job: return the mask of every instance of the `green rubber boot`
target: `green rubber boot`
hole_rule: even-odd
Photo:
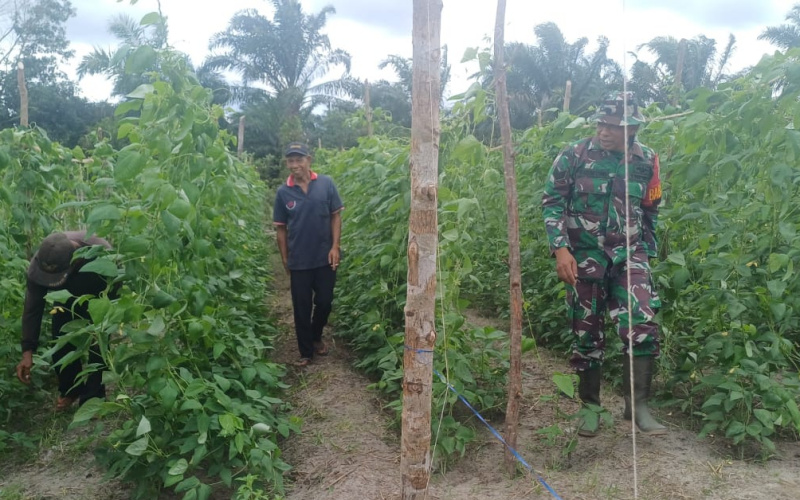
[[[600,406],[601,369],[599,367],[591,369],[577,372],[579,377],[578,394],[584,405],[589,404]],[[585,437],[596,437],[599,433],[599,422],[593,426],[582,420],[579,424],[578,435]]]
[[[636,424],[641,433],[649,435],[662,435],[667,433],[667,428],[656,421],[651,414],[647,405],[649,398],[653,372],[654,358],[650,356],[634,357],[633,365],[634,385],[634,405]],[[627,420],[631,420],[630,359],[626,354],[623,358],[623,391],[625,406],[623,417]]]

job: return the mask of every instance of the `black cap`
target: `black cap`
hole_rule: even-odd
[[[62,286],[68,278],[71,268],[71,262],[75,247],[72,241],[64,233],[58,232],[50,235],[43,240],[39,249],[32,259],[32,263],[28,270],[28,279],[39,285],[50,288],[56,288]]]
[[[299,142],[291,142],[287,147],[285,151],[285,157],[294,154],[298,154],[304,156],[311,156],[307,145],[303,143]]]

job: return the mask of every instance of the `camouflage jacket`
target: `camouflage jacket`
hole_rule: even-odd
[[[543,195],[543,214],[551,251],[567,246],[573,253],[595,250],[605,253],[613,264],[626,261],[626,239],[624,229],[626,221],[630,231],[631,253],[645,258],[657,255],[657,244],[655,229],[661,194],[658,157],[653,150],[636,142],[629,150],[628,175],[628,188],[630,217],[626,214],[625,165],[622,153],[605,151],[591,138],[573,143],[558,155],[550,171]]]

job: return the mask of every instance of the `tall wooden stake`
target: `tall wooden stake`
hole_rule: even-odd
[[[29,123],[28,106],[28,93],[25,79],[23,62],[19,61],[18,64],[18,81],[20,100],[20,127],[28,127]]]
[[[510,364],[505,429],[505,440],[510,447],[516,448],[516,443],[520,401],[522,397],[521,370],[522,302],[518,202],[513,149],[506,83],[506,71],[504,65],[504,21],[506,4],[505,0],[498,0],[494,41],[494,73],[496,85],[497,105],[503,147],[505,182],[508,217],[509,270],[510,282]],[[505,463],[508,474],[513,474],[515,470],[515,458],[507,448],[505,455]]]
[[[563,107],[563,111],[568,113],[570,109],[571,94],[572,84],[571,80],[566,80],[565,93]]]
[[[367,135],[372,138],[373,132],[373,127],[372,120],[373,116],[370,101],[370,85],[368,80],[365,80],[364,95],[365,108],[365,112],[367,124]]]
[[[431,410],[433,353],[436,338],[435,317],[436,267],[438,241],[438,166],[440,82],[440,36],[442,0],[413,0],[413,57],[411,149],[410,155],[411,199],[408,246],[407,300],[405,310],[405,339],[401,452],[402,500],[421,500],[426,497],[430,473]]]
[[[677,105],[680,97],[682,88],[683,72],[685,63],[685,59],[687,47],[687,39],[681,39],[678,45],[678,52],[676,64],[675,79],[674,84],[672,104],[673,106]]]
[[[239,120],[238,129],[237,154],[238,157],[241,158],[244,150],[244,143],[245,121],[245,115],[242,115]]]

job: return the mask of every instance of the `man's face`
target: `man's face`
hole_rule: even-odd
[[[623,152],[625,148],[626,138],[625,131],[625,127],[618,125],[612,125],[607,123],[597,122],[597,136],[599,140],[601,148],[606,151]],[[635,135],[639,126],[628,126],[627,128],[627,136],[631,137]]]
[[[286,165],[294,176],[306,177],[310,169],[311,161],[311,157],[298,154],[291,154],[285,158],[286,160]]]

